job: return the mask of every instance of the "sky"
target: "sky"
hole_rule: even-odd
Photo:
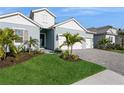
[[[49,10],[56,15],[56,22],[58,23],[73,17],[78,21],[82,24],[81,25],[85,27],[86,28],[94,27],[98,27],[102,26],[109,25],[113,26],[117,28],[121,28],[124,29],[124,8],[120,7],[108,7],[110,8],[106,7],[107,8],[99,7],[48,7]],[[0,10],[0,15],[13,12],[22,12],[24,15],[29,16],[31,10],[42,8],[44,7],[10,7],[12,8],[8,7],[1,7]]]

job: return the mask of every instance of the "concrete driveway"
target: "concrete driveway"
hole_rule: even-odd
[[[117,73],[110,70],[105,70],[101,72],[96,74],[84,79],[77,82],[73,83],[73,85],[124,85],[124,76],[121,75]]]
[[[80,58],[94,63],[101,65],[107,68],[108,69],[109,69],[118,73],[124,75],[124,54],[116,53],[117,52],[112,52],[96,49],[83,49],[81,50],[74,50],[73,52],[80,56]]]

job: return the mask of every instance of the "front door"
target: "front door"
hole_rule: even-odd
[[[41,32],[40,37],[40,48],[46,47],[45,46],[45,34],[42,34]]]

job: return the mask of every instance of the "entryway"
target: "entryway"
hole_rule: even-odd
[[[44,33],[40,33],[40,48],[42,48],[46,47],[46,34]]]

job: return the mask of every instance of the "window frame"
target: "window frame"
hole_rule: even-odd
[[[21,28],[13,28],[13,29],[15,32],[14,33],[16,34],[16,30],[22,30],[22,36],[18,36],[21,37],[22,37],[22,42],[16,42],[14,39],[14,43],[17,44],[24,43],[24,31],[27,29]]]
[[[113,41],[113,37],[111,36],[109,36],[109,39],[112,43]]]

